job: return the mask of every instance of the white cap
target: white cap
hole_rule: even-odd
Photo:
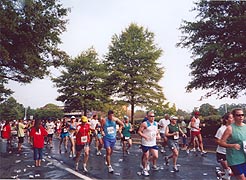
[[[71,119],[75,119],[75,116],[72,116]]]
[[[173,119],[178,120],[178,117],[173,115],[169,118],[172,120]]]

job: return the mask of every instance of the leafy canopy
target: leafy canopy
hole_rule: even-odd
[[[246,80],[246,27],[246,1],[207,1],[203,0],[198,2],[193,10],[198,11],[197,21],[193,22],[184,21],[180,28],[180,29],[184,35],[181,40],[177,45],[182,47],[189,48],[192,52],[194,60],[190,65],[192,78],[187,87],[188,92],[189,91],[200,88],[210,90],[205,96],[210,96],[215,94],[220,98],[228,97],[233,98],[237,98],[241,93],[246,94],[245,88]]]
[[[1,98],[2,97],[11,93],[11,92],[5,89],[4,85],[10,80],[16,81],[22,83],[27,83],[31,82],[33,78],[42,78],[49,73],[48,67],[60,65],[61,62],[67,57],[66,53],[58,49],[57,45],[61,42],[59,36],[65,29],[66,20],[63,18],[67,15],[68,9],[63,8],[61,4],[57,3],[57,0],[1,0],[0,3],[0,91]]]

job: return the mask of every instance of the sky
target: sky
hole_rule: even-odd
[[[203,104],[208,103],[217,108],[222,104],[242,103],[246,103],[246,97],[243,96],[237,99],[233,99],[225,98],[220,100],[213,96],[201,101],[200,97],[208,91],[194,90],[190,93],[187,93],[185,88],[192,77],[188,75],[191,71],[188,65],[192,62],[191,53],[188,49],[176,48],[176,43],[180,41],[181,32],[178,28],[181,26],[182,20],[195,21],[196,13],[190,10],[195,6],[192,0],[179,1],[159,0],[68,0],[62,0],[64,7],[71,8],[71,12],[67,16],[68,22],[66,31],[60,36],[63,43],[58,46],[63,50],[71,57],[76,57],[82,52],[93,46],[96,50],[101,58],[108,52],[108,47],[114,34],[120,35],[132,23],[142,26],[155,34],[155,42],[157,46],[163,50],[163,55],[157,60],[165,71],[164,76],[159,83],[163,88],[163,92],[167,100],[171,105],[175,103],[176,107],[189,112]],[[63,106],[63,103],[55,100],[59,95],[55,86],[48,76],[41,80],[35,79],[29,84],[25,85],[14,82],[10,82],[8,86],[14,91],[13,97],[20,103],[26,107],[37,108],[42,107],[49,103]],[[53,69],[51,74],[56,77],[59,76],[59,70]]]

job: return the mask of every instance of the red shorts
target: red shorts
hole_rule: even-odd
[[[199,131],[191,131],[191,135],[192,137],[200,135],[202,133]]]

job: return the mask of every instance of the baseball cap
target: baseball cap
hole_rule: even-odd
[[[172,119],[177,120],[178,120],[178,117],[173,115],[169,118],[172,120]]]
[[[194,114],[195,115],[199,115],[200,114],[199,111],[195,111]]]
[[[75,119],[75,116],[71,116],[71,119]]]
[[[129,117],[125,115],[124,118],[125,119],[129,119]]]
[[[88,122],[88,120],[86,116],[82,116],[81,119],[82,122],[84,123]]]

